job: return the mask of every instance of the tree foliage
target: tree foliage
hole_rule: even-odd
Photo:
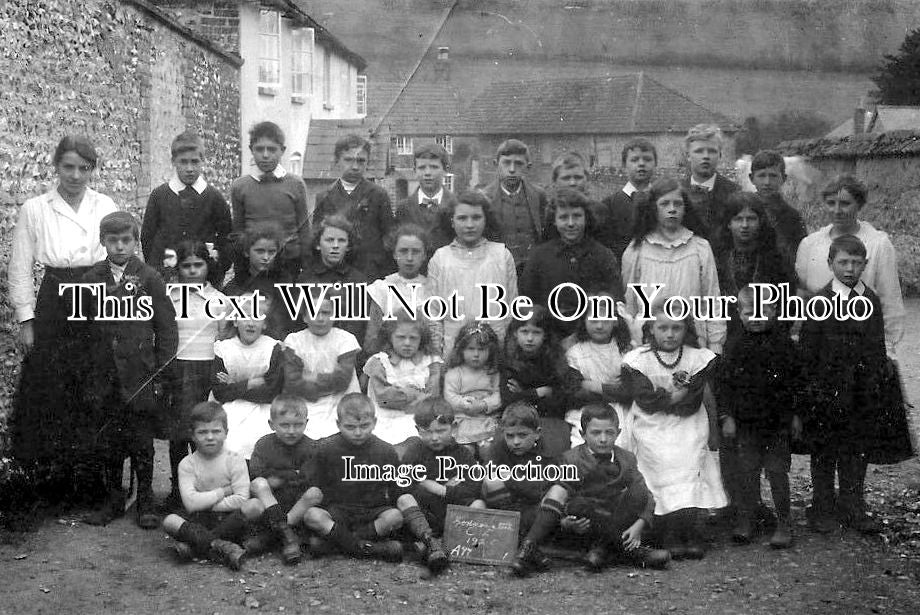
[[[872,93],[878,103],[890,105],[920,105],[920,28],[909,32],[896,55],[886,54],[883,63],[872,80],[879,89]]]
[[[781,141],[813,138],[822,136],[830,130],[831,126],[830,122],[820,114],[809,110],[793,109],[785,109],[767,118],[749,117],[745,119],[741,130],[736,137],[736,153],[741,154],[753,154],[762,149],[771,149],[776,147]]]

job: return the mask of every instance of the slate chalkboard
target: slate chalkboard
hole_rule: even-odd
[[[444,546],[451,560],[477,564],[510,565],[518,549],[518,536],[521,513],[510,511],[487,509],[478,509],[448,504],[445,523]]]

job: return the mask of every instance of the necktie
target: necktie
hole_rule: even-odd
[[[608,465],[612,463],[610,454],[604,454],[592,453],[599,465]]]
[[[695,184],[690,187],[691,192],[699,194],[707,194],[711,191],[705,186]]]
[[[439,204],[438,203],[435,199],[431,198],[423,198],[422,201],[422,206],[428,208],[435,207]]]

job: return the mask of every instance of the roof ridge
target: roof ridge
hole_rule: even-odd
[[[645,77],[646,80],[666,90],[672,94],[713,115],[724,119],[727,124],[734,125],[734,122],[727,116],[720,112],[708,108],[679,91],[658,81],[652,77]]]

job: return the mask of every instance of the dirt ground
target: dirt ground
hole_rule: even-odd
[[[105,528],[86,526],[71,518],[46,520],[36,533],[15,536],[0,545],[0,613],[306,613],[420,613],[455,612],[492,613],[590,613],[594,612],[744,614],[920,613],[920,463],[916,459],[894,466],[869,467],[866,498],[885,526],[883,536],[868,538],[852,533],[817,535],[805,528],[804,509],[811,491],[806,457],[795,457],[793,472],[793,515],[797,523],[795,547],[785,551],[770,551],[765,538],[749,546],[735,546],[724,537],[726,530],[714,526],[715,542],[703,561],[672,563],[668,571],[647,571],[615,566],[600,574],[588,574],[574,561],[559,559],[551,572],[519,580],[500,568],[456,564],[444,575],[432,581],[417,563],[389,564],[328,557],[285,568],[273,554],[248,560],[239,573],[208,563],[178,564],[172,556],[169,539],[160,531],[142,531],[124,518]],[[900,353],[909,400],[920,401],[920,300],[909,301],[907,336]],[[158,488],[165,491],[164,450],[159,448]],[[920,426],[920,411],[913,412],[915,434]]]

